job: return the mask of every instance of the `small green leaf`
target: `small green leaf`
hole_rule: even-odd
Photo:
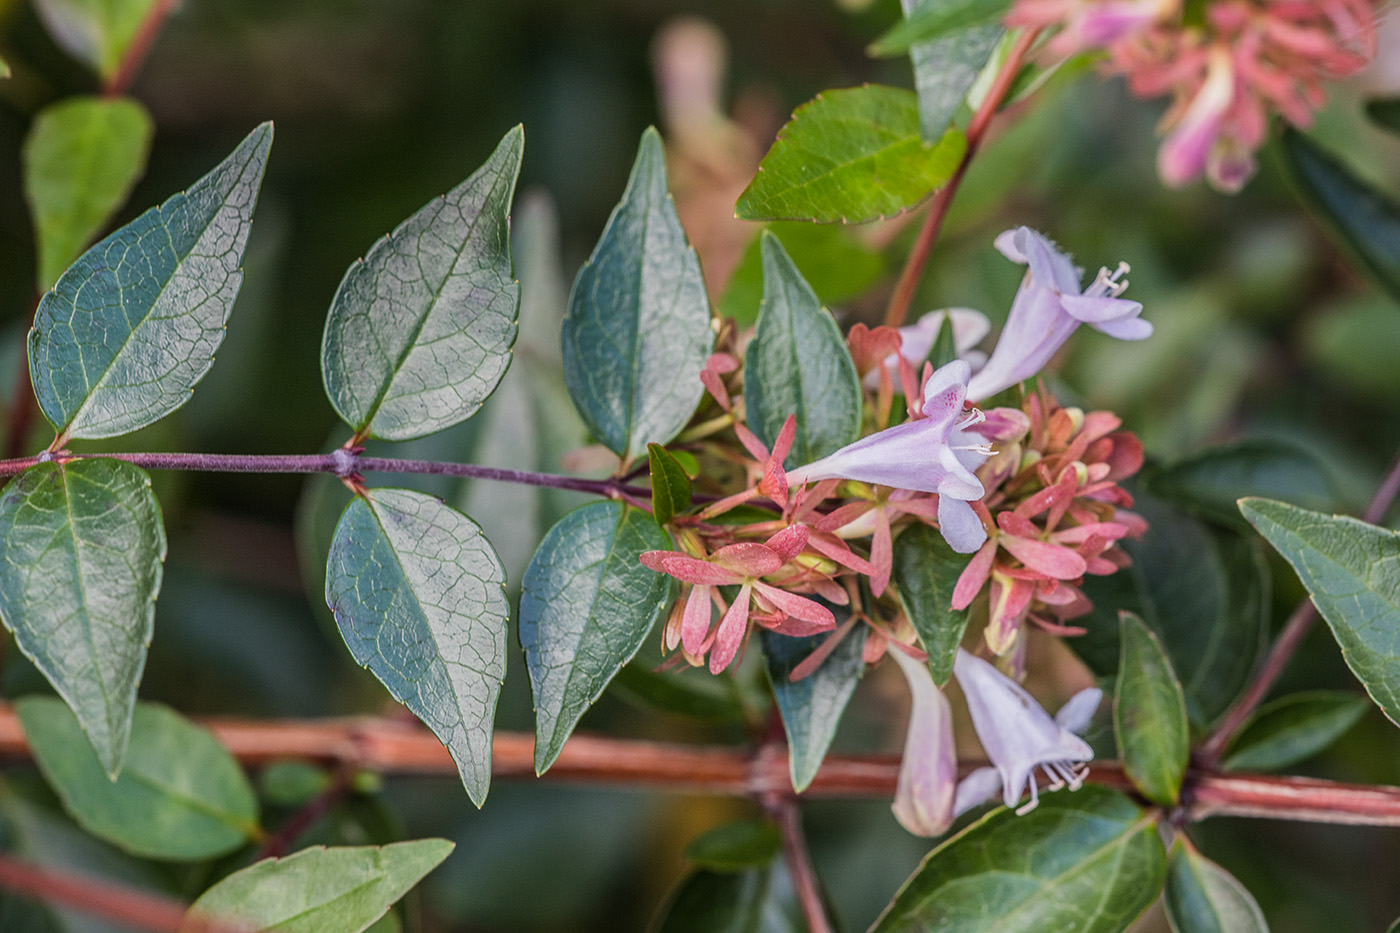
[[[64,704],[56,698],[33,696],[17,700],[15,707],[40,770],[75,820],[90,832],[140,857],[175,860],[202,860],[230,852],[258,835],[258,805],[252,788],[232,755],[208,732],[163,706],[141,702],[135,710],[129,747],[121,775],[113,782],[87,743],[78,722]]]
[[[226,160],[188,189],[122,227],[85,252],[41,299],[28,340],[30,374],[41,410],[65,439],[114,437],[144,427],[183,405],[212,364],[242,279],[240,264],[273,133],[270,122],[255,129]]]
[[[1009,5],[1008,0],[942,0],[935,2],[923,1],[914,13],[889,30],[868,47],[869,54],[878,57],[891,57],[911,51],[917,45],[957,32],[997,20],[1003,15]]]
[[[1341,646],[1344,660],[1388,718],[1400,725],[1400,654],[1395,633],[1400,630],[1400,538],[1395,533],[1349,517],[1325,515],[1267,499],[1243,499],[1239,505],[1243,514],[1294,569]]]
[[[892,575],[906,614],[928,653],[928,665],[936,684],[942,686],[951,675],[956,652],[968,624],[968,611],[951,609],[952,591],[969,558],[953,552],[938,531],[926,525],[918,524],[900,534],[894,542]]]
[[[839,725],[841,716],[864,670],[863,650],[864,640],[855,633],[848,633],[815,671],[795,682],[790,679],[791,672],[832,634],[828,633],[805,637],[789,637],[762,628],[760,632],[767,673],[782,719],[789,749],[789,769],[794,790],[802,792],[816,775]]]
[[[125,201],[131,189],[144,170],[154,128],[152,118],[140,103],[129,98],[71,97],[45,109],[36,116],[23,146],[25,193],[34,218],[38,254],[37,289],[46,292]]]
[[[625,663],[633,657],[663,611],[670,591],[670,578],[641,565],[638,558],[644,551],[670,548],[670,539],[647,513],[610,501],[591,503],[568,514],[548,532],[525,573],[520,601],[519,634],[530,676],[536,712],[535,768],[541,774],[553,763],[581,717]]]
[[[691,482],[684,469],[674,456],[659,444],[648,444],[648,452],[652,491],[653,515],[658,524],[664,526],[677,514],[690,506],[693,493]]]
[[[142,23],[157,0],[36,0],[36,9],[57,44],[71,55],[93,68],[105,79],[113,77],[119,69],[126,54],[139,32]]]
[[[770,448],[790,414],[796,416],[796,435],[786,462],[790,468],[819,459],[856,440],[861,426],[862,395],[855,367],[838,327],[791,261],[776,237],[763,233],[764,296],[755,333],[746,350],[745,399],[749,427]]]
[[[1004,30],[998,23],[988,24],[957,30],[926,42],[915,43],[908,50],[913,66],[915,86],[918,97],[921,129],[924,139],[934,141],[942,137],[995,48]],[[928,8],[944,5],[943,0],[900,0],[906,19],[918,15]]]
[[[829,225],[798,222],[775,222],[766,228],[779,238],[792,260],[825,306],[832,307],[862,295],[885,274],[887,263],[885,257],[854,236],[851,229],[843,225]],[[764,279],[762,267],[762,237],[755,237],[749,244],[738,266],[733,273],[719,308],[719,315],[734,319],[742,327],[752,326],[756,320],[762,296]]]
[[[505,595],[505,575],[496,553],[474,521],[432,496],[404,489],[374,489],[354,498],[341,517],[328,558],[325,595],[344,639],[356,661],[367,668],[437,735],[452,755],[471,800],[480,807],[489,789],[493,717],[506,667],[506,633],[509,610]]]
[[[361,933],[387,912],[389,908],[450,854],[455,845],[444,839],[426,839],[373,847],[309,848],[282,859],[265,859],[228,876],[203,893],[192,905],[181,930],[204,929],[199,920],[221,920],[240,929],[286,933]]]
[[[661,916],[647,929],[655,933],[805,933],[809,929],[802,916],[790,878],[783,863],[778,861],[766,868],[755,868],[740,872],[694,871],[680,883],[662,910]]]
[[[1379,127],[1393,133],[1400,134],[1400,97],[1373,98],[1366,103],[1365,111],[1370,120]]]
[[[777,826],[766,820],[743,820],[722,825],[708,831],[690,842],[684,852],[685,858],[702,868],[720,872],[736,872],[769,864],[781,849],[781,838]]]
[[[872,929],[872,933],[919,933],[936,929],[943,933],[1038,933],[1070,929],[1080,933],[1120,933],[1155,900],[1163,885],[1166,857],[1155,824],[1121,794],[1092,784],[1076,792],[1061,791],[1041,796],[1038,808],[1020,816],[1008,809],[998,809],[933,850],[905,883]]]
[[[594,435],[627,462],[640,455],[649,443],[667,444],[687,424],[704,392],[699,377],[715,343],[709,303],[697,255],[688,242],[668,191],[661,139],[653,128],[644,132],[628,184],[590,258],[577,275],[562,328],[564,374],[573,401]]]
[[[337,412],[359,435],[399,440],[421,437],[459,423],[474,414],[495,389],[511,360],[510,348],[516,339],[520,289],[512,277],[508,221],[523,148],[523,130],[519,125],[508,132],[486,163],[449,193],[426,204],[349,268],[332,302],[322,341],[322,373],[326,392]]]
[[[1124,611],[1121,616],[1120,661],[1113,703],[1113,715],[1115,735],[1126,773],[1145,798],[1165,806],[1174,805],[1177,801],[1189,754],[1189,728],[1184,697],[1170,661],[1155,634],[1135,615]]]
[[[326,769],[302,760],[291,759],[272,762],[258,773],[258,791],[269,804],[282,807],[301,807],[333,786],[333,779]]]
[[[950,130],[933,144],[922,140],[917,98],[912,91],[877,85],[826,91],[796,110],[761,163],[757,175],[736,203],[736,216],[748,220],[797,220],[857,223],[893,216],[919,203],[950,178],[965,154],[967,140],[960,131]]]
[[[0,79],[3,79],[11,77],[11,69],[7,62],[0,56]]]
[[[74,712],[106,773],[114,778],[120,770],[130,735],[133,708],[153,629],[154,605],[161,581],[167,540],[148,474],[120,460],[96,459],[42,463],[25,470],[0,493],[0,614],[24,655],[32,660]]]
[[[946,314],[940,322],[938,331],[931,346],[927,360],[936,370],[957,358],[957,350],[951,318]]]
[[[1244,886],[1222,867],[1201,855],[1184,837],[1179,836],[1170,852],[1164,900],[1170,925],[1175,933],[1268,933],[1268,926],[1257,903]]]
[[[1153,494],[1177,503],[1210,520],[1245,529],[1249,527],[1240,517],[1237,502],[1243,496],[1264,496],[1281,499],[1309,507],[1329,507],[1336,501],[1332,479],[1318,459],[1305,449],[1282,441],[1258,439],[1212,448],[1185,458],[1152,473],[1146,483]]]
[[[1283,136],[1283,152],[1295,179],[1309,201],[1322,215],[1336,237],[1358,262],[1372,273],[1380,285],[1394,297],[1400,298],[1400,205],[1358,177],[1349,169],[1295,130],[1287,129]]]
[[[1288,767],[1313,756],[1330,745],[1359,721],[1370,706],[1366,698],[1357,694],[1338,691],[1309,691],[1284,696],[1259,708],[1233,741],[1221,767],[1232,770],[1273,771]]]

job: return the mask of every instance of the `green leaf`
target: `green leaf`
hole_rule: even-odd
[[[1221,767],[1232,770],[1273,771],[1288,767],[1313,756],[1330,745],[1359,721],[1371,705],[1365,698],[1354,693],[1321,690],[1290,694],[1262,706],[1251,717],[1232,743]]]
[[[1359,401],[1387,405],[1400,393],[1400,329],[1396,328],[1396,303],[1387,294],[1371,291],[1328,306],[1325,313],[1310,315],[1296,344],[1327,382],[1344,390]],[[1252,494],[1279,499],[1320,511],[1340,511],[1336,500],[1318,501],[1260,491]]]
[[[271,805],[291,808],[303,806],[333,786],[333,779],[326,769],[302,760],[289,759],[272,762],[258,773],[258,789],[264,799]]]
[[[670,548],[670,539],[647,513],[609,501],[591,503],[568,514],[548,532],[525,573],[520,601],[519,634],[530,676],[536,712],[535,769],[542,774],[555,760],[578,721],[624,664],[633,657],[665,608],[671,579],[640,564],[638,557],[644,551]]]
[[[37,289],[46,292],[126,200],[131,189],[144,170],[154,128],[152,118],[140,103],[129,98],[72,97],[46,108],[35,117],[23,148],[25,192],[34,219],[38,256]]]
[[[797,222],[776,222],[766,228],[778,237],[794,262],[824,305],[832,307],[862,295],[885,274],[887,263],[885,257],[854,237],[850,229],[842,225],[827,225]],[[761,237],[755,237],[749,244],[731,278],[719,307],[719,315],[735,319],[741,327],[752,326],[756,320],[762,296],[763,282]]]
[[[735,205],[736,216],[748,220],[798,220],[857,223],[893,216],[917,204],[949,179],[966,153],[966,139],[960,131],[950,130],[933,144],[922,140],[917,98],[912,91],[878,85],[868,85],[857,88],[826,91],[796,110],[761,163],[756,176]]]
[[[755,333],[746,350],[744,390],[748,423],[754,432],[770,449],[789,415],[796,415],[796,435],[786,462],[790,468],[819,459],[856,440],[861,426],[862,395],[855,367],[838,326],[792,262],[776,237],[763,233],[764,296]]]
[[[1184,696],[1170,661],[1155,634],[1135,615],[1125,611],[1121,614],[1120,661],[1113,703],[1113,716],[1115,736],[1126,774],[1145,798],[1164,806],[1173,806],[1177,801],[1190,750],[1188,721]]]
[[[439,431],[471,417],[495,389],[511,360],[510,348],[516,339],[520,289],[512,277],[508,221],[523,148],[523,130],[518,125],[507,133],[486,163],[449,193],[428,203],[350,266],[332,302],[323,337],[321,362],[325,391],[339,415],[360,435],[404,441]]]
[[[653,933],[805,933],[808,929],[799,908],[789,875],[781,861],[768,866],[735,873],[699,870],[686,877],[671,896],[661,915],[648,929]]]
[[[1120,655],[1117,611],[1126,610],[1138,615],[1159,638],[1179,677],[1193,726],[1206,727],[1219,717],[1244,689],[1267,642],[1270,619],[1270,575],[1258,539],[1202,523],[1147,496],[1140,496],[1134,508],[1148,521],[1149,531],[1140,539],[1121,542],[1134,563],[1127,569],[1106,577],[1086,576],[1083,588],[1095,608],[1082,622],[1088,634],[1066,641],[1099,677],[1115,674]]]
[[[891,57],[911,51],[916,45],[999,19],[1008,8],[1008,0],[939,0],[935,2],[923,1],[914,13],[889,30],[868,47],[868,53],[877,57]]]
[[[781,838],[777,827],[768,820],[742,820],[721,825],[692,840],[686,847],[684,857],[704,869],[721,872],[735,872],[769,864],[781,849]]]
[[[1179,836],[1173,845],[1169,858],[1164,901],[1171,926],[1175,933],[1268,933],[1268,926],[1257,903],[1244,886],[1222,867],[1201,855],[1184,837]]]
[[[1243,496],[1268,496],[1310,507],[1329,507],[1336,501],[1332,478],[1318,459],[1306,450],[1293,444],[1272,440],[1258,439],[1212,448],[1180,460],[1151,474],[1146,484],[1154,495],[1180,504],[1207,519],[1243,529],[1249,526],[1240,517],[1237,502]]]
[[[933,850],[895,896],[872,929],[872,933],[916,933],[936,929],[943,933],[1034,933],[1071,929],[1079,933],[1116,933],[1125,929],[1155,900],[1163,885],[1166,858],[1155,824],[1121,794],[1091,784],[1076,792],[1061,791],[1041,796],[1038,808],[1020,817],[1007,808],[998,809]]]
[[[952,674],[954,660],[968,623],[968,611],[951,609],[952,593],[958,577],[966,566],[968,558],[953,551],[938,531],[926,525],[917,524],[903,532],[895,539],[893,553],[893,578],[906,614],[928,653],[928,666],[936,684],[942,686]]]
[[[107,775],[117,777],[130,736],[133,706],[153,629],[154,605],[161,581],[167,540],[148,474],[122,461],[93,458],[65,463],[40,463],[22,472],[0,494],[0,617],[15,636],[18,647],[37,666],[76,715]]]
[[[109,438],[142,428],[183,405],[212,364],[242,279],[241,260],[273,133],[270,122],[255,129],[226,160],[192,186],[109,235],[82,255],[41,300],[28,340],[30,374],[41,410],[64,438]]]
[[[1397,634],[1400,630],[1400,538],[1395,533],[1349,517],[1325,515],[1267,499],[1243,499],[1239,505],[1243,514],[1298,574],[1342,648],[1344,660],[1388,718],[1400,725],[1400,650],[1397,646]]]
[[[1358,177],[1349,169],[1295,130],[1287,129],[1282,138],[1282,151],[1296,181],[1306,198],[1323,217],[1339,242],[1393,297],[1400,298],[1400,205]]]
[[[283,859],[265,859],[226,877],[204,893],[192,905],[181,930],[195,930],[198,919],[224,920],[242,929],[283,933],[360,933],[385,914],[390,907],[449,855],[455,846],[445,839],[425,839],[375,847],[308,848]]]
[[[805,790],[817,773],[839,725],[840,718],[864,670],[863,649],[864,639],[849,632],[815,671],[795,682],[790,679],[791,672],[832,634],[828,633],[804,637],[790,637],[759,629],[769,681],[782,718],[789,749],[789,770],[794,789],[799,792]]]
[[[932,40],[915,44],[908,49],[913,66],[915,86],[918,97],[921,131],[924,139],[934,141],[942,137],[995,48],[1004,30],[998,23],[988,24],[961,29]],[[906,19],[931,8],[945,6],[944,0],[900,0]]]
[[[927,360],[936,370],[957,358],[957,350],[951,318],[945,315],[940,322],[938,331],[931,346]]]
[[[356,661],[367,668],[437,735],[452,755],[471,800],[480,807],[489,789],[493,716],[506,666],[506,634],[509,610],[505,595],[505,575],[496,553],[474,521],[430,495],[403,489],[373,489],[354,499],[342,514],[328,558],[325,595],[344,639]]]
[[[93,68],[106,80],[115,75],[149,11],[158,0],[36,0],[36,9],[56,43],[71,55]]]
[[[610,685],[619,697],[647,710],[675,714],[701,720],[722,723],[744,723],[747,710],[732,686],[719,683],[719,679],[698,668],[695,674],[689,675],[684,671],[655,671],[652,664],[644,664],[640,656],[620,669]]]
[[[1374,98],[1368,101],[1365,106],[1365,111],[1370,120],[1379,127],[1393,133],[1400,134],[1400,97],[1390,97],[1386,98]]]
[[[11,77],[11,69],[7,62],[0,56],[0,79],[3,79]]]
[[[258,835],[258,806],[253,790],[233,756],[207,731],[160,704],[141,703],[135,708],[130,745],[121,775],[113,781],[84,738],[78,722],[62,702],[56,698],[33,696],[17,700],[15,707],[40,770],[74,819],[90,832],[140,857],[174,860],[202,860],[230,852]]]
[[[627,462],[644,452],[648,443],[666,444],[678,434],[693,414],[704,392],[699,376],[714,346],[710,307],[697,255],[688,242],[668,191],[661,140],[654,128],[644,132],[628,184],[590,258],[577,275],[562,328],[564,374],[571,397],[593,434]]]
[[[690,506],[693,494],[691,482],[684,469],[674,456],[659,444],[648,444],[648,453],[652,490],[653,516],[658,524],[664,526],[677,514]]]

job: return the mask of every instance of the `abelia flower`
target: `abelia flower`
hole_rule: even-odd
[[[1014,299],[1006,324],[988,361],[967,383],[967,398],[975,402],[990,397],[1039,373],[1082,322],[1119,339],[1138,340],[1152,335],[1152,325],[1140,318],[1141,303],[1118,298],[1128,284],[1120,278],[1129,268],[1123,263],[1112,273],[1102,268],[1088,288],[1081,290],[1080,273],[1069,258],[1044,236],[1024,226],[999,234],[994,245],[1008,258],[1029,268]]]
[[[991,766],[973,771],[958,786],[953,806],[955,816],[1001,792],[1006,807],[1015,807],[1028,787],[1031,800],[1015,812],[1022,815],[1038,805],[1037,768],[1046,773],[1052,790],[1067,784],[1072,790],[1081,787],[1093,750],[1078,734],[1087,726],[1102,697],[1102,691],[1091,687],[1076,694],[1052,718],[1029,693],[986,661],[959,648],[954,665],[954,673],[966,699],[971,719]]]
[[[907,655],[900,645],[892,645],[888,653],[904,675],[911,693],[911,709],[892,811],[902,826],[914,835],[929,837],[940,835],[948,829],[954,818],[954,798],[957,782],[951,711],[947,699],[935,684],[926,664]]]
[[[985,338],[990,329],[990,321],[980,312],[970,308],[955,307],[928,312],[912,325],[902,326],[897,329],[900,339],[898,352],[888,354],[882,361],[892,381],[899,379],[899,360],[901,356],[917,369],[927,360],[945,320],[950,323],[957,358],[965,360],[975,369],[985,361],[985,355],[973,349]],[[879,371],[873,369],[864,376],[865,387],[872,389],[878,387]]]

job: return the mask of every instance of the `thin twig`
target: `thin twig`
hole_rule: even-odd
[[[179,0],[157,0],[150,7],[135,33],[114,73],[103,87],[103,96],[114,97],[125,93],[134,79],[169,16]]]
[[[927,216],[894,289],[887,307],[884,324],[898,327],[904,321],[927,262],[939,235],[955,194],[994,117],[1019,73],[1023,61],[1040,32],[1032,28],[1019,36],[981,105],[971,119],[965,132],[966,149],[954,173],[934,197]]]
[[[0,887],[22,896],[77,910],[139,930],[169,933],[180,929],[187,909],[179,902],[157,894],[117,885],[107,880],[28,863],[0,853]],[[215,928],[205,923],[199,928],[208,933]]]
[[[267,858],[275,858],[284,855],[301,835],[312,827],[336,805],[350,793],[356,769],[348,762],[342,764],[329,785],[289,817],[277,831],[268,837],[252,860],[254,862]]]
[[[796,801],[788,797],[770,803],[768,811],[778,824],[786,864],[809,933],[832,933],[833,928],[827,917],[819,883],[803,833],[800,812]]]

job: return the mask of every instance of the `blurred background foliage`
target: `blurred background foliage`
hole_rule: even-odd
[[[318,360],[325,311],[345,267],[405,216],[473,171],[508,127],[523,122],[527,141],[514,229],[524,304],[518,357],[504,387],[475,420],[437,436],[393,447],[396,454],[546,469],[587,466],[573,451],[586,443],[559,379],[557,328],[569,284],[619,196],[640,130],[655,122],[668,138],[672,188],[704,262],[713,300],[729,315],[752,319],[758,297],[752,226],[732,220],[732,203],[790,110],[824,89],[873,82],[911,86],[907,61],[867,59],[863,47],[899,17],[898,0],[521,0],[500,4],[435,0],[186,0],[168,22],[130,91],[156,118],[149,168],[116,221],[122,223],[198,178],[258,121],[275,120],[276,139],[248,249],[245,284],[216,366],[185,409],[121,443],[130,449],[303,453],[344,441],[320,386]],[[1243,195],[1163,190],[1153,172],[1157,108],[1129,98],[1120,81],[1060,76],[1005,118],[973,165],[914,307],[972,306],[1002,320],[1021,272],[991,248],[996,232],[1023,223],[1050,234],[1091,270],[1123,260],[1157,336],[1132,346],[1083,331],[1059,371],[1066,396],[1119,412],[1160,464],[1242,437],[1298,444],[1329,477],[1321,507],[1353,511],[1366,501],[1400,434],[1400,307],[1355,271],[1301,204],[1272,148]],[[320,598],[326,539],[346,496],[335,481],[287,476],[157,475],[171,547],[143,695],[188,712],[290,717],[391,711],[386,693],[348,658]],[[302,842],[364,843],[443,834],[459,847],[383,928],[491,931],[644,930],[688,870],[683,847],[702,830],[756,812],[746,802],[502,781],[477,813],[454,778],[365,779]],[[1276,931],[1379,929],[1393,916],[1400,847],[1393,832],[1221,819],[1193,829],[1204,847],[1256,893]],[[0,84],[0,389],[10,403],[34,301],[34,242],[21,184],[20,148],[36,112],[56,99],[97,90],[96,77],[57,48],[28,2],[0,0],[0,50],[14,75]],[[652,674],[660,649],[653,643],[583,721],[583,729],[679,741],[741,742],[763,718],[763,682],[752,657],[735,679]],[[865,928],[929,846],[899,829],[883,800],[807,805],[814,858],[845,928]],[[73,828],[30,769],[12,768],[0,797],[6,840],[21,853],[190,898],[248,856],[185,867],[139,863]],[[844,323],[876,320],[916,228],[906,218],[858,229],[778,225],[779,235]],[[1381,188],[1400,192],[1400,142],[1362,119],[1360,102],[1400,85],[1395,45],[1382,42],[1382,60],[1334,98],[1314,137]],[[544,529],[578,500],[525,490],[422,481],[485,524],[515,582]],[[895,752],[902,740],[905,688],[884,670],[860,687],[833,750]],[[1300,771],[1351,781],[1400,783],[1394,728],[1373,709],[1344,741]],[[1286,688],[1355,688],[1321,627],[1289,670]],[[260,775],[269,827],[324,785],[327,775],[294,766]],[[785,877],[699,875],[679,904],[784,891]],[[525,675],[516,651],[497,719],[498,729],[529,729],[533,720]],[[0,928],[97,929],[77,919],[7,900]],[[6,696],[46,689],[15,650],[5,652]],[[1275,573],[1274,616],[1286,615],[1302,593],[1291,573]],[[741,929],[793,929],[780,910]],[[1034,659],[1041,675],[1069,662],[1057,651]],[[35,451],[49,440],[37,430],[19,449]]]

